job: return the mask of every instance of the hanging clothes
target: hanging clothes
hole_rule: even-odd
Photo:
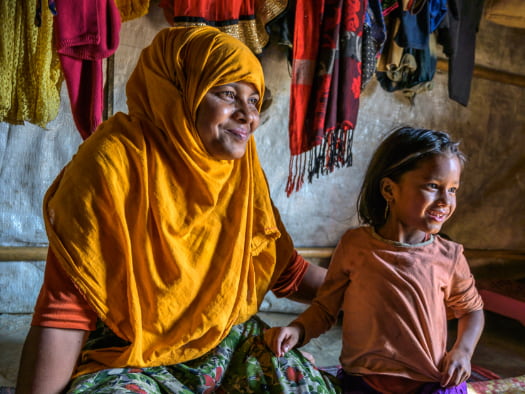
[[[114,53],[118,46],[121,22],[119,12],[113,0],[78,0],[74,2],[63,0],[55,0],[57,14],[55,18],[54,28],[56,39],[56,49],[60,56],[60,60],[67,85],[74,121],[81,135],[85,139],[91,135],[102,121],[102,115],[104,106],[102,61]]]
[[[434,33],[447,14],[447,0],[402,0],[402,6],[390,11],[387,20],[390,39],[388,45],[389,47],[380,60],[376,76],[382,88],[389,92],[400,91],[413,103],[417,93],[432,89],[437,62],[436,46]]]
[[[115,2],[120,14],[121,22],[125,22],[134,19],[138,18],[147,14],[149,10],[150,0],[115,0]]]
[[[482,13],[484,0],[449,0],[449,11],[438,32],[438,41],[443,47],[444,52],[449,59],[448,85],[449,97],[464,106],[468,104],[475,61],[475,51],[476,37]]]
[[[368,0],[296,0],[292,63],[292,81],[290,97],[289,135],[291,155],[289,174],[286,190],[288,196],[302,187],[306,175],[310,183],[314,177],[333,171],[337,167],[349,166],[352,162],[351,148],[354,129],[356,125],[361,87],[362,34]]]
[[[261,54],[263,49],[269,43],[269,35],[267,31],[267,25],[283,14],[288,4],[288,0],[206,0],[200,1],[182,0],[161,0],[159,6],[163,8],[167,21],[173,26],[185,26],[208,25],[213,26],[224,32],[229,34],[243,42],[256,54]]]
[[[57,116],[60,104],[60,89],[62,82],[62,75],[58,56],[53,49],[53,17],[49,12],[41,17],[40,27],[35,25],[35,18],[37,5],[36,1],[2,0],[0,4],[0,34],[1,38],[0,44],[0,121],[15,124],[22,124],[26,121],[39,126],[44,127]]]
[[[361,89],[363,90],[372,78],[376,70],[378,59],[381,55],[386,38],[386,29],[382,9],[381,0],[369,0],[363,28],[362,53],[362,74]]]

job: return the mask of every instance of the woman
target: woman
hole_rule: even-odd
[[[296,252],[273,206],[251,135],[258,125],[264,87],[262,68],[254,55],[239,41],[211,27],[164,29],[142,53],[127,85],[128,114],[118,113],[99,128],[84,144],[51,186],[44,200],[44,213],[50,246],[45,279],[24,349],[17,388],[18,392],[59,392],[69,385],[69,392],[203,392],[217,389],[226,392],[337,392],[330,379],[312,367],[299,352],[277,360],[265,347],[262,337],[263,323],[254,317],[267,290],[297,300],[311,300],[326,272],[305,262]],[[85,344],[84,338],[88,331],[93,331]]]

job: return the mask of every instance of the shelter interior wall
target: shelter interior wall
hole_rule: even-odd
[[[436,73],[433,91],[418,94],[413,106],[402,95],[385,92],[376,81],[371,81],[362,95],[357,126],[354,135],[352,167],[337,169],[330,175],[320,177],[289,197],[284,193],[289,166],[288,123],[290,75],[285,48],[271,43],[261,58],[273,99],[272,105],[262,116],[261,125],[255,136],[261,161],[267,175],[274,201],[297,246],[334,246],[345,230],[358,225],[355,206],[363,175],[372,153],[379,142],[392,128],[403,124],[446,130],[462,141],[462,148],[470,158],[463,175],[456,214],[444,228],[446,233],[469,248],[525,249],[523,197],[525,188],[524,154],[525,138],[525,88],[474,77],[468,106],[464,107],[448,98],[447,73]],[[81,141],[72,121],[67,94],[63,86],[61,107],[58,117],[49,124],[46,130],[30,124],[20,125],[0,124],[0,246],[47,245],[41,210],[41,201],[48,186],[74,153]],[[114,111],[126,111],[125,84],[141,51],[161,28],[167,27],[160,8],[153,6],[147,16],[123,24],[120,45],[115,57],[114,92]],[[522,64],[525,57],[525,30],[501,26],[482,20],[477,39],[476,64],[517,74],[522,73]],[[4,312],[25,311],[32,306],[40,285],[43,264],[15,262],[0,264],[0,287],[13,290],[0,292],[0,303]],[[31,285],[19,285],[33,277]],[[15,294],[15,302],[5,294]]]

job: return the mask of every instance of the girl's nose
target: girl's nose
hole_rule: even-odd
[[[438,199],[438,203],[442,204],[443,205],[450,205],[451,201],[453,197],[452,196],[447,190],[444,190],[439,194]]]

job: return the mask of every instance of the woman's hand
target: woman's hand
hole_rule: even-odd
[[[292,325],[285,327],[276,327],[265,330],[264,339],[267,345],[277,357],[283,356],[297,344],[303,335],[303,329],[301,326],[292,324]]]

